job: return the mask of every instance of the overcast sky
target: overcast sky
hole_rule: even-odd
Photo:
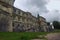
[[[14,4],[14,6],[24,11],[27,11],[32,13],[32,15],[37,16],[38,12],[40,15],[41,16],[45,17],[47,21],[51,22],[55,20],[56,20],[60,21],[60,0],[16,0]]]

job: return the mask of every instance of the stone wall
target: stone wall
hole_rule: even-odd
[[[13,5],[15,0],[0,0],[1,1],[7,4],[12,5]]]
[[[8,12],[6,12],[2,10],[0,10],[0,31],[5,32],[9,32],[7,31],[12,32],[12,25],[11,27],[12,23],[12,20]]]
[[[47,30],[49,26],[48,26],[45,18],[41,16],[38,16],[38,20],[39,26],[39,31],[44,32],[48,32],[48,30]]]
[[[46,32],[47,30],[46,29],[47,28],[47,24],[45,18],[44,17],[41,17],[39,16],[39,18],[32,15],[30,12],[25,12],[21,10],[10,5],[9,3],[8,4],[4,2],[2,2],[0,1],[0,15],[2,16],[0,18],[1,21],[0,22],[1,22],[0,27],[1,28],[0,31],[8,31],[8,32],[40,32],[40,31],[45,31]],[[9,1],[9,0],[7,2],[10,2],[10,1],[13,2],[14,0],[11,1],[11,0]],[[6,20],[4,21],[4,20]],[[6,0],[5,0],[6,1]],[[2,20],[3,19],[3,20]],[[2,21],[2,22],[1,21]],[[1,25],[2,24],[2,25]]]

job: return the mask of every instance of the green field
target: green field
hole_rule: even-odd
[[[0,40],[28,40],[37,38],[39,35],[45,35],[49,33],[52,33],[56,32],[54,33],[59,32],[60,32],[60,30],[55,30],[57,31],[51,32],[0,32]]]
[[[18,32],[0,32],[0,40],[28,40],[33,39],[38,37],[36,36],[42,35],[46,35],[48,33],[46,32],[20,32],[22,33]]]

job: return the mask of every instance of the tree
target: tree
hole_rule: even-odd
[[[55,29],[60,29],[60,22],[57,21],[53,21],[53,25]]]

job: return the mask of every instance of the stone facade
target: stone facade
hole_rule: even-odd
[[[47,31],[48,28],[47,23],[45,18],[41,16],[39,16],[38,20],[40,29],[39,30],[43,32],[47,32],[48,30]]]
[[[33,16],[30,12],[25,12],[21,10],[12,6],[15,0],[0,0],[0,22],[2,20],[2,22],[0,23],[0,31],[7,31],[7,32],[40,32],[40,31],[45,31],[46,32],[48,27],[47,25],[46,20],[45,18],[40,16],[38,17]],[[5,20],[6,22],[3,21]],[[2,20],[3,17],[3,20]],[[6,23],[4,24],[4,23]],[[1,24],[3,24],[1,25]],[[5,18],[6,18],[6,19]],[[3,23],[2,22],[3,22]]]
[[[4,2],[9,5],[13,5],[15,0],[0,0],[2,2]]]

